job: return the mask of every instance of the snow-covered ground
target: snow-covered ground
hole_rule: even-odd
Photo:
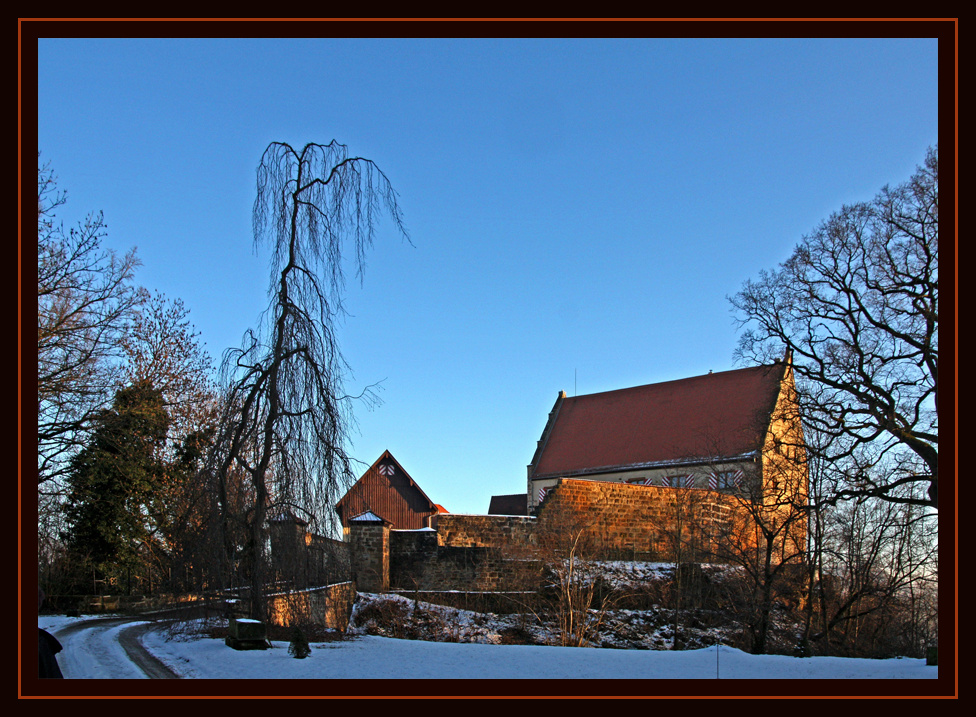
[[[110,624],[107,620],[105,626],[79,632],[70,636],[58,633],[59,629],[78,621],[78,618],[50,617],[38,617],[38,625],[55,635],[62,644],[63,650],[56,656],[62,672],[67,678],[93,679],[97,678],[112,679],[145,679],[146,675],[131,662],[119,643],[119,633],[126,628],[131,628],[131,624]]]
[[[768,655],[751,655],[726,646],[684,651],[596,649],[543,646],[429,642],[363,635],[340,641],[312,644],[311,656],[301,660],[288,655],[288,642],[276,642],[266,651],[234,651],[218,639],[178,636],[162,630],[148,632],[143,639],[144,646],[183,678],[252,680],[259,679],[436,679],[577,680],[776,679],[879,680],[937,679],[939,670],[920,659],[873,660],[830,657],[799,658]],[[119,627],[67,637],[59,661],[67,678],[144,678],[128,661],[118,641]],[[54,634],[71,622],[72,618],[44,616],[37,623]]]

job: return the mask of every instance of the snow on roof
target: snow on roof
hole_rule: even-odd
[[[376,515],[370,511],[366,511],[350,519],[351,521],[366,522],[387,522],[384,519]]]

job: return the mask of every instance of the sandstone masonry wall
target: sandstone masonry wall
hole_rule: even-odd
[[[712,558],[712,551],[733,520],[742,518],[734,497],[715,491],[569,479],[561,479],[547,496],[536,517],[447,514],[438,515],[437,529],[390,530],[388,526],[368,523],[352,526],[349,535],[354,576],[359,590],[383,592],[392,589],[419,591],[499,591],[528,589],[540,575],[542,553],[553,545],[552,537],[582,534],[586,547],[605,558],[659,560],[706,561]]]
[[[349,530],[351,575],[358,591],[371,592],[388,592],[390,585],[390,531],[387,524],[367,522],[353,523],[353,527]]]
[[[565,530],[583,531],[591,549],[609,557],[636,557],[653,560],[673,560],[677,557],[688,561],[707,560],[718,539],[727,528],[737,505],[736,499],[718,491],[638,485],[562,478],[549,493],[539,510],[538,529],[540,533]]]
[[[532,569],[538,574],[538,566],[514,564],[518,543],[528,539],[534,519],[521,517],[452,515],[443,513],[439,518],[437,530],[390,531],[390,589],[433,591],[453,590],[496,591],[524,589],[526,582],[532,585]]]
[[[503,548],[530,541],[536,522],[535,517],[459,514],[448,514],[438,515],[437,540],[439,545],[455,547],[482,547]]]
[[[345,632],[356,595],[352,582],[344,582],[319,588],[275,595],[270,598],[268,608],[268,619],[271,624],[283,626],[300,625],[306,622]]]

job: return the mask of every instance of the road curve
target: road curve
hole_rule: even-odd
[[[143,677],[151,679],[180,679],[178,675],[152,654],[142,645],[140,637],[147,631],[164,627],[170,620],[151,621],[138,617],[118,617],[77,621],[64,626],[53,633],[65,648],[57,657],[67,678],[76,677],[82,678],[95,677],[115,678],[124,677]],[[118,641],[130,665],[121,665],[116,651],[106,648],[91,647],[101,641]],[[127,624],[131,625],[114,630]]]
[[[162,623],[140,623],[132,626],[119,633],[119,641],[129,658],[151,679],[179,679],[181,675],[177,674],[145,648],[141,641],[141,636],[149,630],[163,627]]]

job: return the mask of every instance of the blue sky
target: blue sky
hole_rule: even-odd
[[[727,298],[747,280],[785,260],[798,240],[843,204],[871,198],[884,184],[905,181],[938,138],[937,40],[929,39],[41,39],[38,48],[38,147],[70,197],[60,216],[69,224],[91,210],[103,210],[109,230],[107,245],[121,251],[138,247],[140,284],[184,301],[214,360],[255,324],[267,302],[268,256],[254,251],[250,224],[257,162],[268,143],[341,142],[380,165],[398,190],[412,244],[401,241],[388,221],[381,225],[362,285],[350,276],[341,346],[355,373],[349,393],[381,380],[383,405],[371,411],[358,407],[352,454],[368,466],[388,448],[431,498],[453,512],[486,512],[491,495],[524,491],[527,466],[558,391],[583,394],[731,369],[737,334]]]

